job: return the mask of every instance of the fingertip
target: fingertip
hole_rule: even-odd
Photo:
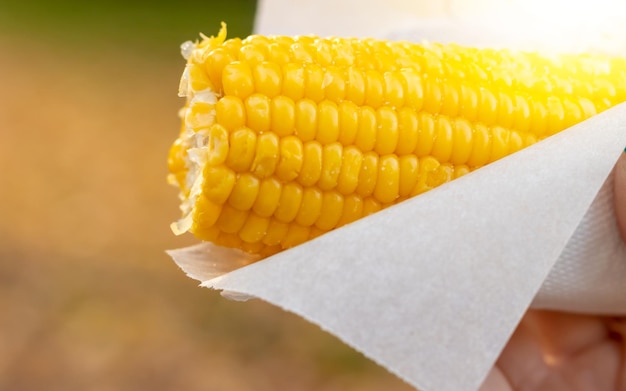
[[[614,187],[614,193],[616,217],[622,239],[626,242],[626,150],[622,153],[618,160],[615,168]]]

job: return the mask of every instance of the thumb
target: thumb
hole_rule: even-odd
[[[615,207],[617,222],[622,238],[626,243],[626,149],[619,158],[615,168],[614,186],[615,194]]]

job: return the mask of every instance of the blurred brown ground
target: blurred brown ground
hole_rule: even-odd
[[[229,302],[184,276],[163,251],[195,242],[191,237],[176,238],[169,230],[169,223],[179,217],[176,190],[166,184],[166,154],[179,128],[176,112],[183,102],[176,95],[182,60],[160,60],[127,51],[121,55],[107,47],[86,52],[47,45],[29,37],[0,40],[0,391],[50,390],[407,390],[411,388],[313,325],[258,300],[242,303]]]

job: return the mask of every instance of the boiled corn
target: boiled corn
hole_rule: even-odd
[[[175,233],[190,231],[198,238],[266,256],[293,246],[433,188],[530,145],[625,100],[626,96],[626,59],[585,54],[545,57],[537,54],[446,45],[340,38],[251,36],[245,39],[227,39],[224,25],[217,36],[182,45],[187,64],[181,80],[179,95],[187,98],[182,114],[182,129],[169,154],[170,181],[180,188],[182,219],[172,225]]]

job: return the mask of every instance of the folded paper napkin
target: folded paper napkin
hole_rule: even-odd
[[[531,305],[536,308],[553,309],[566,311],[601,314],[626,314],[626,245],[620,237],[615,217],[613,190],[613,172],[609,176],[555,264]]]

